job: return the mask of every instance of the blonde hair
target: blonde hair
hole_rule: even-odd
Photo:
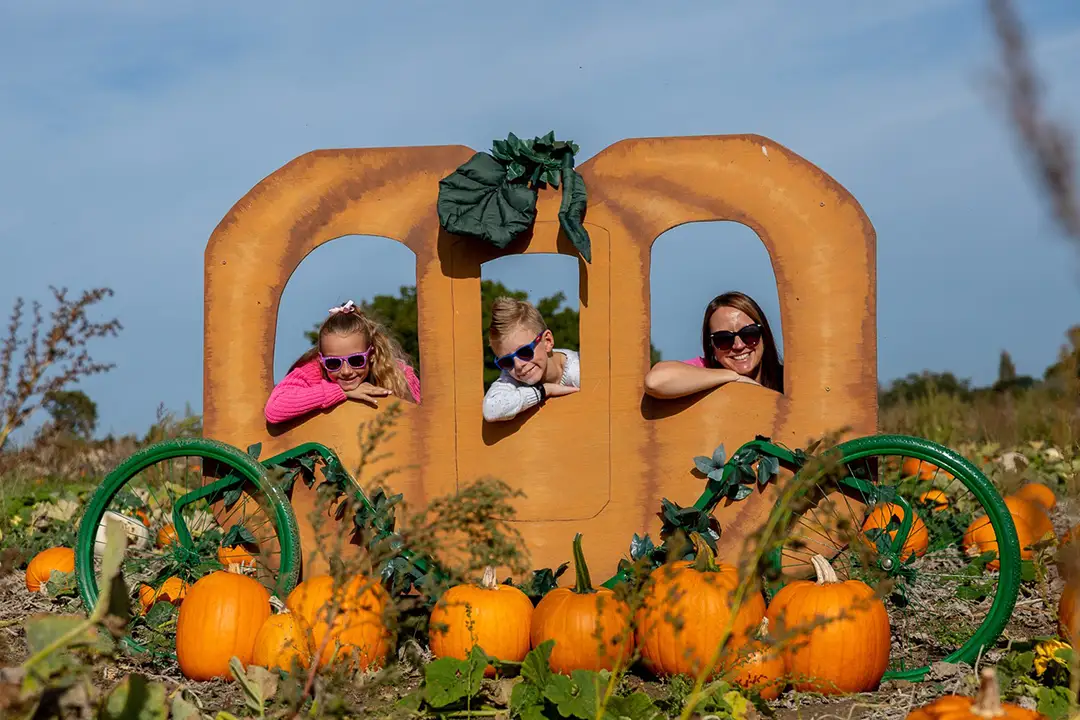
[[[529,302],[504,296],[495,299],[492,305],[491,316],[491,321],[488,331],[489,343],[496,343],[518,328],[526,328],[538,334],[548,329],[546,324],[540,312]]]
[[[395,395],[402,398],[416,400],[411,391],[399,363],[410,364],[409,359],[399,344],[380,323],[366,315],[355,305],[330,315],[319,327],[317,344],[294,362],[290,371],[316,358],[320,352],[321,340],[324,336],[331,334],[344,335],[362,334],[373,348],[370,358],[370,368],[367,381],[376,386],[389,390]]]

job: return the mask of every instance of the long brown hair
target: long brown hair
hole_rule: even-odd
[[[763,355],[760,365],[760,384],[783,394],[784,374],[782,365],[770,326],[764,313],[758,304],[746,294],[736,291],[731,291],[715,297],[705,309],[702,327],[702,344],[705,367],[718,368],[723,366],[716,360],[710,339],[710,318],[719,307],[726,306],[735,308],[748,316],[762,328]]]
[[[317,358],[320,350],[321,339],[328,334],[347,335],[362,334],[373,348],[370,358],[370,370],[366,381],[376,386],[389,390],[398,397],[415,401],[399,363],[410,364],[409,359],[399,344],[380,323],[364,314],[359,308],[354,305],[348,309],[329,315],[319,328],[318,333],[319,342],[296,360],[290,368],[290,371]]]

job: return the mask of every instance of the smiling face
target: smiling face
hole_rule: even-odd
[[[550,330],[545,330],[535,348],[531,359],[524,359],[519,356],[514,356],[512,369],[508,370],[508,374],[519,382],[530,385],[536,385],[542,382],[551,359],[550,354],[553,349],[553,337]],[[533,342],[537,335],[536,330],[520,325],[491,343],[492,350],[497,358],[508,355]]]
[[[755,346],[751,348],[740,337],[736,337],[731,348],[726,350],[713,348],[714,357],[720,365],[741,375],[757,379],[764,351],[764,339],[759,340]],[[742,311],[730,306],[719,306],[709,319],[709,331],[713,333],[721,331],[736,332],[749,325],[755,324],[754,319]]]
[[[345,335],[333,333],[328,333],[320,337],[319,347],[322,354],[326,356],[346,357],[353,354],[367,351],[369,347],[369,341],[363,333],[352,333]],[[363,368],[358,369],[353,367],[347,362],[342,362],[341,367],[336,371],[331,372],[324,367],[324,371],[332,382],[336,382],[346,392],[354,389],[364,382],[370,373],[371,358],[369,354],[368,361]]]

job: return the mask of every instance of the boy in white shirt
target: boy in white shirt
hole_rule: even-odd
[[[528,302],[502,296],[493,302],[491,324],[488,331],[488,339],[501,373],[488,389],[483,401],[483,417],[486,422],[507,421],[530,407],[544,403],[546,399],[571,394],[580,390],[580,366],[578,353],[571,350],[554,348],[554,338],[538,310]]]

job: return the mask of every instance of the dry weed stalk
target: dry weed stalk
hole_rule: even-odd
[[[122,326],[116,318],[100,324],[92,321],[86,316],[89,307],[114,293],[110,288],[100,288],[84,291],[80,297],[73,300],[68,298],[66,288],[50,287],[58,307],[50,314],[50,324],[45,328],[40,302],[35,301],[32,306],[33,317],[27,336],[22,337],[24,300],[20,297],[15,301],[7,336],[0,347],[0,449],[4,446],[13,431],[21,427],[42,404],[47,394],[63,390],[80,379],[110,370],[115,365],[94,362],[85,346],[93,338],[117,335]],[[21,349],[21,360],[17,357]]]

